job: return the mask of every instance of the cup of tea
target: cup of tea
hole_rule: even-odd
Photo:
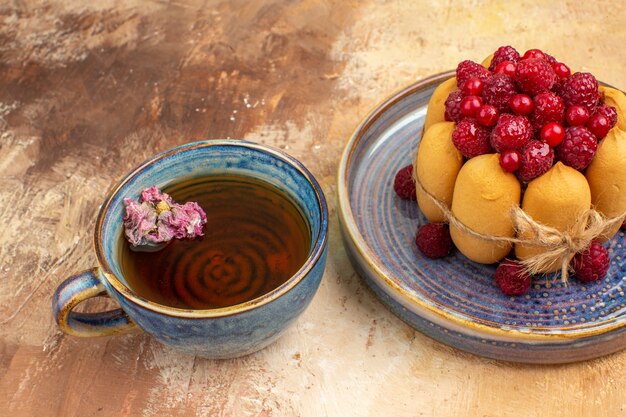
[[[323,192],[314,177],[301,163],[281,151],[259,144],[238,140],[212,140],[189,143],[158,154],[135,168],[114,187],[101,207],[96,224],[94,238],[97,266],[70,277],[57,288],[52,300],[53,314],[61,330],[68,334],[85,337],[111,335],[138,327],[162,343],[190,354],[213,358],[232,358],[252,353],[275,341],[307,307],[319,287],[326,261],[328,233],[328,209]],[[124,237],[125,198],[136,200],[142,190],[155,186],[177,201],[196,201],[206,213],[207,220],[202,238],[174,241],[157,251],[135,251]],[[113,298],[121,308],[97,313],[78,312],[73,309],[84,300],[103,295]]]

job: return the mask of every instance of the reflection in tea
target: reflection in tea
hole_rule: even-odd
[[[195,201],[205,210],[207,217],[204,237],[191,240],[174,240],[158,252],[134,252],[125,240],[122,245],[121,256],[122,274],[128,286],[140,296],[154,302],[173,307],[191,309],[205,309],[227,307],[254,299],[275,289],[291,277],[304,264],[310,248],[310,232],[307,222],[291,199],[275,187],[261,181],[239,175],[225,175],[190,179],[167,187],[163,190],[179,202]]]

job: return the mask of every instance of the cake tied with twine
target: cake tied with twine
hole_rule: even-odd
[[[506,260],[507,265],[517,264],[516,275],[558,272],[565,283],[572,268],[582,281],[591,281],[605,274],[609,264],[607,251],[600,243],[611,239],[618,231],[626,216],[626,96],[621,91],[602,85],[589,73],[571,73],[570,68],[541,50],[531,49],[522,56],[511,46],[503,46],[481,64],[470,61],[460,62],[454,77],[442,83],[434,92],[429,103],[422,136],[413,164],[412,175],[415,183],[417,203],[430,223],[448,223],[452,242],[468,259],[485,264],[498,263],[513,252],[518,261]],[[519,290],[508,292],[500,285],[505,293],[522,294]]]

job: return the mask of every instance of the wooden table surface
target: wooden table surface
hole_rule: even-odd
[[[398,88],[435,73],[450,69],[463,59],[481,60],[501,44],[514,44],[520,51],[539,46],[575,68],[588,70],[607,83],[626,90],[626,6],[624,1],[569,2],[449,1],[316,0],[290,1],[152,1],[6,0],[0,4],[0,415],[19,416],[571,416],[626,416],[626,351],[583,363],[555,366],[529,366],[488,360],[448,347],[420,334],[391,314],[362,283],[347,259],[340,237],[336,213],[336,174],[339,156],[356,125],[372,107]],[[62,335],[52,320],[50,302],[53,291],[67,276],[96,264],[91,242],[95,218],[107,189],[137,163],[156,153],[193,139],[242,138],[278,147],[303,161],[323,185],[331,210],[330,252],[323,282],[309,309],[279,341],[259,353],[237,360],[215,361],[181,355],[139,332],[107,338],[83,339]],[[89,303],[87,310],[98,310],[113,305],[107,300]]]

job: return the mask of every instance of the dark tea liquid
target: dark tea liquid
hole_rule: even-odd
[[[264,182],[241,176],[225,175],[226,176],[197,178],[178,183],[163,190],[179,203],[195,201],[206,211],[207,219],[203,237],[191,240],[173,240],[162,250],[155,252],[133,252],[124,238],[121,256],[122,272],[127,284],[139,295],[151,301],[178,308],[206,309],[225,307],[249,301],[273,290],[290,278],[305,262],[310,246],[310,234],[308,224],[295,204],[278,189]]]

